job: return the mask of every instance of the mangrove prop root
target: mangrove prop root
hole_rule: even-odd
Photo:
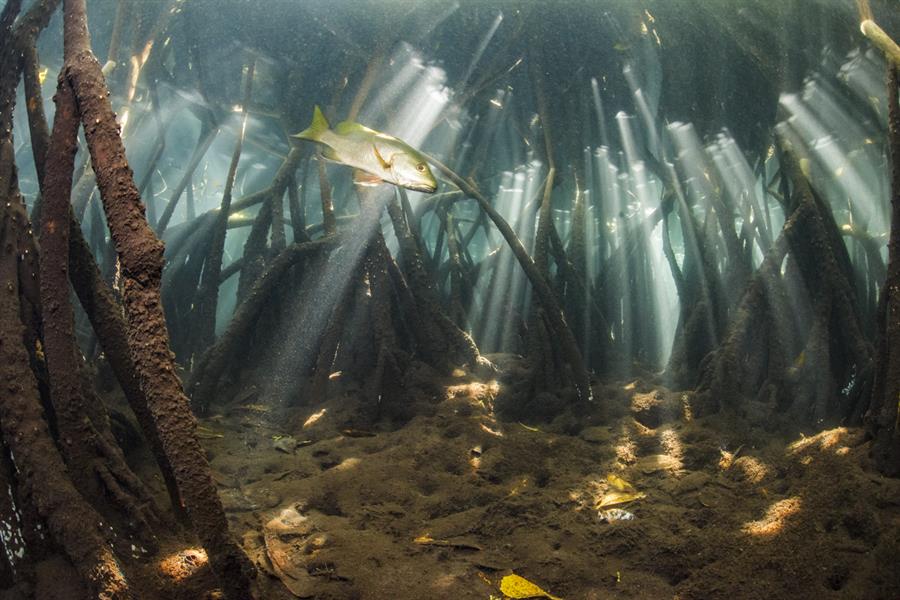
[[[869,411],[866,417],[868,429],[874,438],[873,453],[876,465],[883,474],[894,476],[900,475],[900,408],[897,400],[900,395],[900,108],[898,102],[898,74],[900,67],[889,68],[888,86],[889,122],[891,168],[891,228],[887,274],[881,293],[878,314],[878,348],[875,367],[875,377]]]
[[[49,145],[50,133],[48,129],[43,107],[43,100],[39,78],[39,60],[34,39],[29,39],[24,45],[22,58],[23,64],[23,79],[25,87],[26,107],[28,116],[29,130],[33,156],[39,183],[43,181],[45,159]],[[35,205],[39,215],[38,198]],[[34,213],[31,220],[35,219]]]
[[[73,311],[69,301],[68,264],[70,218],[69,191],[71,187],[79,122],[72,92],[65,81],[61,81],[56,96],[57,107],[47,160],[43,189],[45,201],[42,217],[42,250],[40,258],[44,350],[50,378],[52,399],[63,452],[72,473],[83,494],[95,504],[104,504],[100,482],[94,475],[102,436],[96,429],[97,425],[107,423],[105,414],[95,415],[97,423],[92,424],[81,380],[81,360],[75,344]],[[121,506],[137,524],[146,527],[148,523],[139,512],[132,511],[134,503],[126,502]],[[128,470],[120,456],[105,456],[108,461],[120,463],[113,468]]]
[[[226,179],[220,210],[216,217],[211,241],[204,265],[197,297],[196,310],[196,321],[194,325],[194,348],[201,349],[213,345],[218,293],[220,282],[228,217],[231,206],[233,187],[242,150],[252,92],[252,86],[255,68],[255,60],[247,67],[242,107],[242,124],[232,155]]]
[[[87,28],[85,0],[65,0],[64,31],[65,78],[73,89],[111,233],[122,270],[124,301],[128,324],[128,339],[133,360],[167,455],[173,465],[180,492],[195,530],[208,554],[211,567],[229,600],[250,598],[250,581],[256,570],[233,538],[204,453],[196,435],[196,422],[178,378],[169,344],[160,296],[160,286],[163,264],[163,247],[146,222],[143,207],[128,164],[99,63],[91,51]]]
[[[121,307],[109,287],[103,279],[79,227],[70,215],[69,258],[70,281],[95,333],[108,362],[137,420],[161,471],[176,516],[183,524],[188,522],[181,502],[171,465],[164,451],[144,394],[139,383],[128,345],[126,327]]]
[[[131,599],[127,583],[111,551],[99,532],[100,517],[84,500],[72,484],[43,417],[36,381],[29,365],[28,353],[23,345],[24,329],[18,315],[20,311],[17,266],[17,230],[25,227],[24,210],[20,200],[14,200],[20,211],[0,208],[0,277],[5,289],[0,294],[0,432],[15,458],[22,494],[46,522],[53,538],[62,547],[80,575],[90,586],[95,597],[107,600]],[[11,160],[11,144],[5,140],[0,155]],[[0,198],[0,207],[11,198],[4,193]]]
[[[305,243],[294,243],[288,246],[271,262],[266,270],[256,281],[245,299],[239,306],[225,331],[215,344],[199,360],[192,373],[191,382],[186,387],[192,391],[192,399],[198,410],[205,411],[213,400],[217,384],[229,362],[241,344],[246,341],[267,300],[290,268],[307,257],[336,246],[337,236],[331,236]]]
[[[400,248],[400,261],[407,284],[415,301],[416,308],[408,317],[412,322],[412,331],[416,338],[417,347],[427,362],[438,369],[447,370],[459,365],[484,366],[490,365],[479,353],[471,337],[459,328],[441,308],[438,295],[433,281],[424,266],[418,245],[403,211],[396,198],[391,198],[386,207],[393,224]]]
[[[558,338],[565,359],[573,373],[574,386],[581,402],[594,401],[590,385],[590,376],[584,363],[575,338],[565,319],[560,306],[551,288],[509,224],[493,207],[481,192],[450,169],[430,156],[428,160],[466,194],[476,200],[481,208],[494,223],[512,250],[533,288],[552,328],[553,335]]]
[[[193,175],[200,162],[217,136],[219,130],[218,123],[205,123],[202,129],[195,148],[184,174],[175,188],[156,225],[157,233],[161,236],[166,229],[182,194],[192,181]]]
[[[265,269],[265,264],[268,257],[268,233],[273,221],[273,202],[271,197],[263,203],[254,220],[250,232],[244,245],[242,256],[243,260],[243,266],[240,272],[237,294],[237,303],[242,302],[254,283]]]

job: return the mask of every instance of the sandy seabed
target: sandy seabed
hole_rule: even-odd
[[[417,388],[403,422],[362,429],[352,427],[362,390],[337,378],[331,385],[328,401],[313,408],[273,411],[257,394],[245,393],[225,411],[202,421],[200,430],[233,529],[260,570],[260,598],[279,600],[298,597],[325,600],[501,599],[500,580],[513,572],[566,600],[611,598],[744,599],[900,598],[900,481],[883,478],[870,467],[867,442],[861,429],[835,428],[806,436],[774,433],[766,418],[728,417],[692,418],[689,394],[673,392],[640,380],[596,385],[597,411],[575,424],[569,414],[548,423],[499,420],[494,411],[504,380],[480,380],[461,373]],[[145,598],[219,598],[202,549],[176,537],[164,541],[160,555],[125,565]],[[639,499],[612,506],[633,513],[634,519],[606,522],[598,516],[597,504],[615,490],[610,473],[631,485]]]

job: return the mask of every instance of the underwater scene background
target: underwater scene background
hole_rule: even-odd
[[[900,395],[900,107],[898,97],[900,14],[896,0],[565,0],[542,2],[522,0],[5,0],[0,7],[0,430],[3,444],[0,575],[3,598],[294,598],[400,600],[418,598],[900,598],[900,434],[897,399]]]

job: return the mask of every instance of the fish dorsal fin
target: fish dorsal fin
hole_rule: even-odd
[[[376,132],[356,122],[347,120],[349,121],[344,121],[336,125],[334,132],[340,135],[345,135],[356,132],[371,133],[376,133]]]
[[[329,125],[319,106],[317,104],[314,109],[314,113],[311,125],[305,130],[291,137],[313,141],[320,141],[322,134],[329,130]]]
[[[383,169],[388,170],[391,168],[391,163],[388,161],[386,161],[379,151],[377,145],[373,144],[373,148],[374,154]]]

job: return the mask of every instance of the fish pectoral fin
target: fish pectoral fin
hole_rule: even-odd
[[[334,162],[341,162],[341,161],[336,151],[330,146],[322,144],[320,147],[321,149],[320,153],[322,157],[329,161]]]
[[[357,185],[369,187],[376,186],[383,183],[383,179],[375,175],[359,169],[354,169],[353,174],[353,182]]]
[[[386,170],[390,170],[391,166],[390,162],[385,160],[381,153],[378,151],[377,145],[373,144],[373,148],[374,154],[376,158],[382,167],[382,168]]]

